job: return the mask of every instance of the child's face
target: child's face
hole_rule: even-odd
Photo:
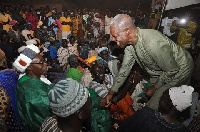
[[[105,50],[101,52],[100,55],[104,60],[108,61],[108,52],[109,51]]]

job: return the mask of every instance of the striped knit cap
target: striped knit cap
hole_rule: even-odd
[[[32,44],[28,45],[26,47],[21,53],[18,57],[13,64],[14,68],[18,71],[23,73],[30,64],[35,57],[40,51],[38,47]]]
[[[50,107],[55,115],[62,117],[66,117],[71,115],[81,108],[86,102],[88,98],[88,91],[84,86],[80,84],[76,81],[70,78],[66,78],[65,80],[62,80],[55,84],[48,94],[50,103]]]

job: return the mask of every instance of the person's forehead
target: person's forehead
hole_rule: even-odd
[[[43,59],[41,55],[39,54],[37,54],[35,58],[32,60],[35,61],[42,60]]]

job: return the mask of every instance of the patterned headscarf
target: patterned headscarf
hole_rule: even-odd
[[[48,94],[50,103],[50,107],[55,115],[62,117],[66,117],[71,115],[73,114],[83,106],[86,102],[89,94],[87,89],[76,81],[70,78],[67,78],[67,79],[59,81],[49,92]]]

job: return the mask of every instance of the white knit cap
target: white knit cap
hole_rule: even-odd
[[[194,90],[194,88],[190,86],[184,85],[183,85],[179,87],[173,87],[169,89],[169,91],[170,99],[171,99],[173,104],[176,108],[177,110],[181,112],[192,105],[192,93]]]
[[[30,64],[35,57],[40,51],[38,47],[32,44],[31,45],[27,45],[25,48],[18,57],[13,64],[14,68],[18,71],[23,73],[25,70]]]

